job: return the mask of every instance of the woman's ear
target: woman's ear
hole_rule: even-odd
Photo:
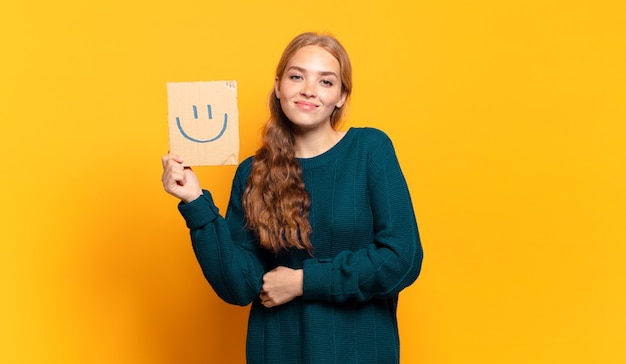
[[[277,76],[275,80],[274,91],[275,95],[277,99],[280,99],[279,92],[279,79]]]
[[[342,93],[340,100],[337,102],[336,107],[337,108],[341,108],[345,103],[347,96],[346,92]]]

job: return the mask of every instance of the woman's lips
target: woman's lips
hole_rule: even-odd
[[[317,105],[309,102],[299,101],[300,102],[296,102],[296,105],[299,109],[307,111],[313,110],[317,108]]]

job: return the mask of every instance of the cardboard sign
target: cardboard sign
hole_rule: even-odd
[[[236,81],[211,81],[209,82],[167,82],[168,104],[169,142],[170,152],[181,156],[184,160],[184,166],[229,165],[238,164],[239,144],[237,95]]]

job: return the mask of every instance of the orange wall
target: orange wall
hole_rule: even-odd
[[[355,91],[346,127],[367,125],[383,129],[393,138],[412,192],[426,252],[423,276],[401,295],[400,312],[403,363],[625,363],[626,286],[626,46],[625,3],[621,1],[385,1],[379,6],[327,0],[306,4],[282,0],[271,3],[223,1],[13,1],[0,10],[1,57],[0,118],[2,123],[0,265],[0,363],[242,363],[247,309],[221,303],[201,276],[175,203],[160,187],[160,156],[167,151],[166,81],[238,80],[242,158],[256,150],[259,129],[266,116],[266,98],[280,52],[291,37],[304,30],[331,31],[343,41],[354,62]],[[197,168],[204,183],[224,208],[234,167]]]

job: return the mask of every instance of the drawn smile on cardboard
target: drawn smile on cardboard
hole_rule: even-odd
[[[222,128],[219,133],[215,136],[207,139],[199,139],[196,137],[190,136],[184,129],[182,125],[179,117],[176,117],[176,123],[179,130],[184,137],[189,140],[198,143],[207,143],[215,141],[222,137],[225,132],[227,128],[228,120],[228,116],[225,112],[224,116],[224,120]],[[207,105],[208,115],[208,119],[212,121],[212,112],[211,105]],[[192,105],[193,109],[194,119],[198,119],[198,111],[196,105]]]

